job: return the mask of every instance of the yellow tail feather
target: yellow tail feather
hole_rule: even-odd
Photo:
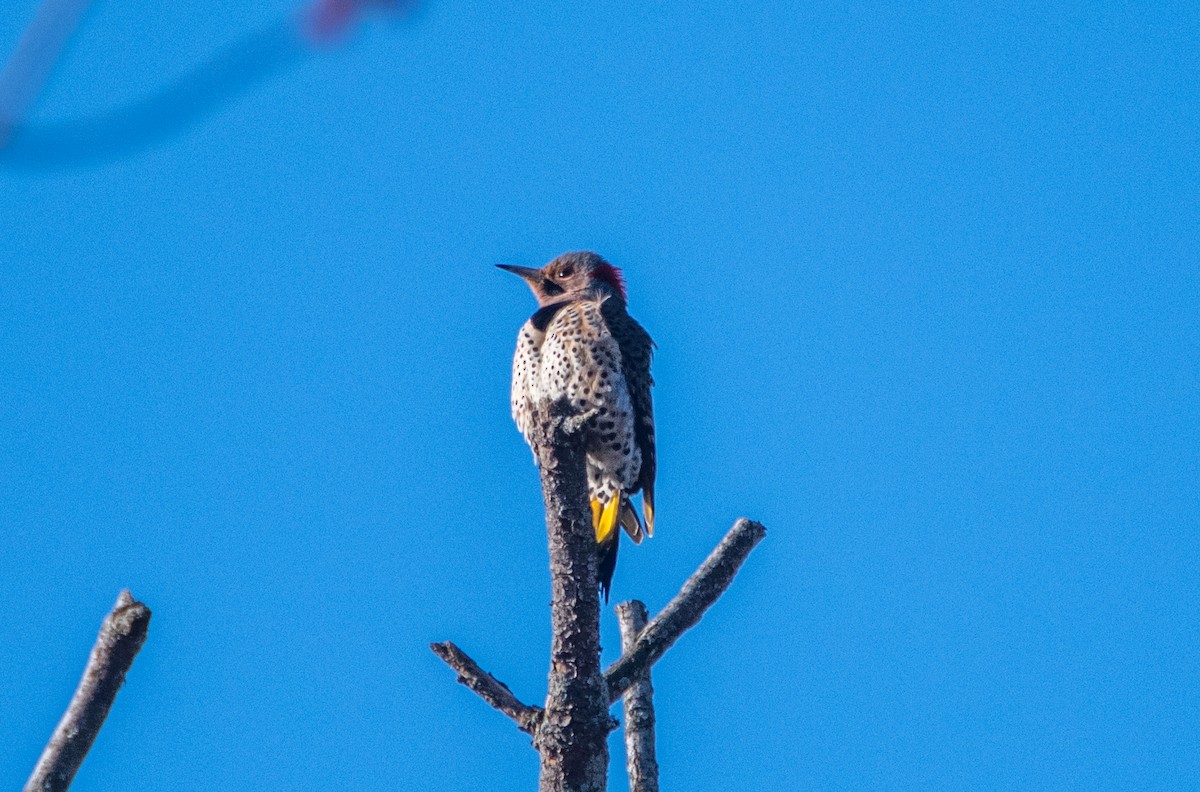
[[[603,508],[598,521],[594,524],[597,543],[604,544],[608,541],[616,527],[621,496],[618,492]],[[593,506],[593,514],[595,514],[595,506]],[[594,504],[599,502],[593,500]]]

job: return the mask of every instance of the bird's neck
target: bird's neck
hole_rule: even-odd
[[[542,308],[563,305],[576,302],[602,302],[606,310],[618,309],[624,312],[626,303],[623,297],[616,289],[605,283],[598,283],[581,290],[558,295],[540,304]]]

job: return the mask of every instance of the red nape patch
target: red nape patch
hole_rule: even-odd
[[[603,263],[596,267],[592,271],[592,277],[597,280],[607,283],[616,288],[623,299],[627,300],[627,295],[624,277],[620,270],[616,267],[607,263]]]

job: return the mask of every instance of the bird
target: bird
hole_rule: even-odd
[[[654,534],[656,453],[650,365],[655,345],[647,331],[627,312],[627,291],[623,273],[595,252],[579,251],[562,254],[540,268],[506,265],[497,266],[524,279],[540,306],[519,330],[512,368],[511,408],[515,424],[533,448],[533,418],[537,405],[563,399],[583,421],[588,493],[596,542],[599,554],[598,585],[607,603],[619,546],[618,524],[637,545]],[[641,491],[643,521],[629,498]]]

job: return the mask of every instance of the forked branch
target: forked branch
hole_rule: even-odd
[[[645,627],[631,647],[626,646],[622,657],[605,672],[610,703],[619,700],[633,682],[649,669],[682,634],[696,624],[707,610],[729,586],[741,565],[754,547],[765,535],[765,529],[760,523],[744,519],[739,519],[714,550],[660,614]],[[535,730],[542,713],[541,708],[523,704],[514,697],[505,685],[484,671],[451,642],[431,644],[431,649],[460,675],[459,681],[474,691],[495,708],[514,720],[522,730],[532,733],[526,726],[532,724]]]

